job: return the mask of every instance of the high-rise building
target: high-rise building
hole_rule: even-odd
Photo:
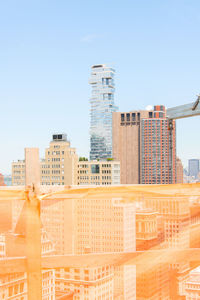
[[[136,246],[135,231],[135,203],[125,203],[123,198],[115,198],[111,195],[103,194],[103,197],[93,196],[79,197],[76,202],[77,219],[76,224],[77,224],[76,231],[76,252],[82,254],[89,248],[92,253],[119,252],[130,252],[135,251]],[[136,269],[134,265],[124,265],[115,267],[114,274],[114,299],[123,299],[132,300],[136,299]]]
[[[190,230],[189,226],[190,222],[189,196],[173,196],[172,197],[168,196],[148,197],[140,200],[144,203],[144,208],[151,209],[158,212],[159,215],[163,217],[164,231],[164,241],[161,246],[163,247],[172,248],[184,249],[189,247],[190,243]],[[172,285],[174,285],[170,288],[175,300],[178,296],[182,296],[184,293],[184,284],[187,277],[188,272],[189,268],[189,264],[183,261],[174,265],[170,265],[171,271],[176,273],[177,281],[171,281]],[[163,296],[157,299],[165,299]]]
[[[141,124],[140,120],[143,118],[148,118],[149,112],[147,111],[133,111],[128,113],[114,112],[113,115],[113,158],[120,161],[121,183],[124,184],[136,184],[140,182],[140,124]]]
[[[67,139],[66,134],[54,134],[50,143],[49,147],[45,151],[45,159],[42,159],[40,163],[40,185],[75,185],[77,178],[77,173],[76,168],[77,170],[78,157],[76,153],[76,148],[71,148],[70,143]],[[20,160],[12,163],[12,185],[16,186],[18,185],[25,186],[25,160]]]
[[[121,177],[121,184],[136,184],[140,183],[145,184],[159,184],[176,183],[176,133],[175,122],[173,122],[172,141],[170,144],[170,132],[168,129],[168,120],[165,114],[165,107],[161,105],[159,106],[154,106],[154,109],[150,111],[132,111],[127,113],[113,112],[113,158],[120,161]],[[170,149],[172,145],[172,158]]]
[[[135,237],[135,203],[126,203],[123,198],[116,198],[111,194],[105,192],[101,195],[97,194],[96,196],[89,193],[83,197],[80,197],[81,189],[74,194],[62,194],[50,195],[42,204],[42,223],[45,229],[55,246],[56,254],[72,253],[73,254],[83,254],[87,252],[93,253],[118,252],[130,252],[135,251],[136,244]],[[119,266],[114,269],[114,299],[136,299],[136,273],[135,266],[130,265],[128,266]],[[59,293],[70,287],[68,286],[63,286],[64,281],[60,280],[62,273],[67,271],[62,269],[57,273],[61,273],[57,280]],[[83,270],[78,269],[75,275],[79,275]],[[106,295],[110,292],[108,287],[106,282]],[[113,282],[109,279],[111,286]],[[71,278],[67,282],[73,281]],[[113,299],[108,297],[104,299]],[[79,289],[79,292],[84,292]],[[102,286],[101,282],[98,283]],[[72,269],[70,272],[74,272]]]
[[[154,106],[154,111],[149,116],[149,118],[141,120],[141,154],[140,177],[140,183],[145,184],[161,184],[176,183],[176,134],[175,121],[173,121],[172,144],[170,144],[170,139],[169,122],[165,114],[165,108],[163,105]],[[171,155],[171,146],[172,148],[172,158]]]
[[[76,225],[77,223],[76,234],[77,232],[76,241],[76,253],[81,254],[85,253],[85,249],[89,247],[92,253],[117,252],[130,252],[135,251],[136,246],[135,231],[135,207],[134,203],[124,203],[123,198],[113,198],[108,195],[105,199],[92,196],[85,197],[76,200],[76,214],[77,218]],[[105,210],[107,214],[104,214]]]
[[[77,184],[80,185],[119,185],[120,183],[120,163],[117,161],[80,161],[78,162],[77,175]]]
[[[183,166],[181,161],[180,158],[177,157],[176,160],[176,183],[183,183]]]
[[[112,157],[112,113],[118,110],[114,103],[114,93],[115,89],[114,78],[115,70],[112,68],[104,64],[99,65],[93,65],[91,75],[89,82],[92,88],[92,93],[90,101],[91,106],[90,119],[90,160],[101,159]]]
[[[192,176],[196,179],[197,179],[200,169],[199,168],[199,159],[190,159],[188,162],[188,172],[189,174],[187,175]]]

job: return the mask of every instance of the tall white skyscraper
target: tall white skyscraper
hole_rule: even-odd
[[[112,113],[118,110],[114,103],[114,93],[115,89],[114,78],[115,70],[107,65],[103,64],[104,65],[93,65],[92,68],[91,77],[89,81],[92,87],[92,95],[90,101],[91,106],[90,121],[90,160],[103,159],[112,157]]]

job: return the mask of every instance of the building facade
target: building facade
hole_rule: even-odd
[[[164,223],[163,216],[159,215],[157,211],[150,209],[146,209],[138,208],[136,211],[136,251],[146,251],[150,249],[158,249],[163,248],[164,244]],[[143,272],[137,272],[137,288],[136,292],[137,296],[137,300],[158,300],[163,299],[167,300],[171,299],[170,296],[170,292],[169,275],[170,277],[169,269],[169,265],[165,263],[161,264],[157,264],[153,266],[149,267]]]
[[[173,123],[172,140],[172,156],[171,158],[170,143],[170,132],[168,126],[168,121],[165,114],[165,107],[161,105],[159,106],[154,106],[154,110],[148,111],[133,111],[126,113],[113,112],[113,158],[120,161],[121,177],[121,184],[136,184],[140,183],[145,184],[149,184],[176,183],[176,133],[175,122]]]
[[[200,298],[200,266],[198,266],[198,267],[191,271],[190,271],[188,280],[186,281],[185,288],[185,292],[186,300],[199,300]]]
[[[3,174],[0,173],[0,186],[5,186],[6,185],[4,181],[4,177]]]
[[[190,159],[188,162],[188,173],[190,174],[187,174],[191,177],[195,177],[193,178],[196,179],[198,178],[199,170],[200,172],[199,165],[199,159]]]
[[[104,65],[93,65],[91,69],[91,76],[89,82],[92,88],[92,93],[90,101],[91,108],[90,111],[90,160],[103,159],[112,157],[112,113],[117,110],[117,108],[114,103],[114,93],[115,89],[114,78],[115,70],[107,65],[103,64]]]
[[[12,184],[12,176],[10,175],[4,175],[4,182],[6,186],[11,186]]]
[[[77,175],[77,184],[80,185],[119,185],[120,183],[120,163],[117,161],[80,161],[78,162]]]
[[[45,159],[42,159],[40,163],[40,185],[75,185],[77,182],[77,167],[78,157],[76,153],[76,148],[71,148],[70,143],[67,139],[66,134],[54,134],[50,143],[49,147],[45,151]],[[12,163],[12,185],[16,186],[18,185],[25,186],[25,160],[20,160]]]
[[[12,162],[12,185],[15,186],[24,186],[25,184],[25,160],[19,160],[15,162]]]
[[[16,273],[3,275],[0,275],[0,299],[5,300],[28,300],[27,281],[27,273],[21,273],[20,272]],[[26,248],[24,243],[21,249],[16,249],[20,247],[13,247],[14,243],[13,244],[14,239],[19,238],[14,234],[9,232],[9,236],[1,234],[0,239],[0,257],[10,256],[14,256],[21,255],[25,256],[25,252]],[[49,269],[47,270],[42,270],[42,300],[55,300],[55,269]],[[54,249],[52,244],[44,230],[42,230],[41,235],[42,255],[50,255],[54,254]],[[7,242],[11,237],[11,243]],[[22,237],[20,234],[19,239]],[[18,245],[18,243],[15,244]]]
[[[157,211],[159,215],[163,217],[164,227],[164,234],[165,246],[171,248],[188,248],[190,243],[189,232],[189,218],[190,214],[188,197],[177,197],[179,196],[167,197],[162,196],[158,197],[151,197],[144,199],[143,203],[145,208],[150,209]]]
[[[40,180],[42,185],[76,185],[76,170],[78,159],[75,148],[71,148],[70,143],[67,139],[66,134],[54,134],[50,143],[49,147],[45,151],[45,159],[41,163],[41,176]]]
[[[158,247],[162,247],[162,243],[164,240],[164,227],[163,220],[162,216],[158,216],[158,212],[154,211],[151,209],[137,209],[136,212],[136,250],[139,251],[144,251],[156,246]]]
[[[183,166],[181,161],[180,158],[177,157],[176,160],[176,183],[183,183]]]
[[[93,195],[87,194],[82,198],[80,192],[76,194],[60,194],[50,196],[43,202],[42,209],[42,223],[45,229],[55,246],[56,254],[75,254],[115,252],[130,252],[135,251],[136,244],[135,237],[135,204],[131,203],[125,203],[122,198],[115,198],[105,190],[102,195]],[[84,284],[84,277],[80,276],[86,272],[80,268],[74,273],[74,268],[67,271],[62,269],[58,270],[56,278],[57,286],[56,290],[61,294],[65,292],[69,292],[69,284],[71,287],[71,292],[74,293],[74,299],[99,299],[93,297],[93,293],[96,289],[96,293],[107,299],[136,299],[136,273],[135,266],[130,265],[128,266],[122,266],[114,268],[114,297],[112,293],[113,276],[105,277],[105,268],[102,275],[99,274],[99,278],[95,279],[91,282],[92,278],[88,277]],[[94,271],[91,267],[87,272],[91,272],[91,277]],[[88,294],[88,298],[84,298],[86,289]],[[84,286],[80,290],[80,284]],[[79,276],[74,279],[74,275]]]
[[[64,268],[56,270],[56,296],[63,295],[63,296],[70,295],[72,296],[74,300],[82,300],[86,299],[90,300],[101,299],[114,300],[114,270],[113,266],[107,265],[99,265],[97,266],[92,266],[87,268],[73,267]]]
[[[119,198],[114,198],[110,195],[107,196],[101,197],[90,196],[82,198],[76,200],[76,212],[77,217],[76,224],[77,224],[76,231],[76,252],[80,254],[84,254],[88,248],[91,253],[122,252],[128,253],[129,252],[135,251],[136,247],[135,228],[135,203],[124,203],[123,199]],[[132,300],[136,299],[136,270],[134,265],[124,266],[114,267],[114,299]]]
[[[145,184],[167,184],[176,182],[176,134],[175,121],[173,121],[172,141],[172,145],[170,145],[170,139],[169,122],[165,114],[165,108],[163,105],[154,106],[154,111],[149,113],[149,118],[141,120],[141,152],[140,179],[140,183]],[[172,159],[170,150],[172,146]]]
[[[88,247],[92,253],[117,252],[128,252],[135,251],[136,246],[135,231],[135,205],[131,203],[123,203],[123,199],[113,198],[97,198],[93,197],[86,197],[76,200],[76,214],[77,218],[76,225],[77,223],[76,232],[77,232],[76,239],[76,253],[83,254]],[[107,214],[104,214],[105,210]]]

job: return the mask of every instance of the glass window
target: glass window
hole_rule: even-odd
[[[92,164],[91,167],[91,173],[94,174],[99,174],[100,172],[99,165],[97,164]]]

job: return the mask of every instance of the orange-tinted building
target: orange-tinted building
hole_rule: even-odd
[[[4,182],[4,178],[3,174],[0,173],[0,186],[5,186],[6,184]]]
[[[200,266],[198,266],[198,267],[191,271],[190,271],[188,280],[186,282],[186,287],[185,292],[186,300],[194,300],[192,299],[199,300],[200,298]]]
[[[136,295],[136,299],[139,300],[160,300],[162,299],[167,300],[171,300],[170,293],[170,273],[169,264],[165,263],[161,264],[158,264],[149,269],[141,274],[137,275],[136,283],[137,283]]]
[[[189,218],[190,214],[188,197],[179,196],[167,197],[162,196],[162,197],[158,196],[159,197],[147,197],[143,200],[144,207],[153,209],[159,213],[159,215],[163,217],[164,225],[164,237],[166,246],[172,248],[189,248]]]
[[[193,248],[200,248],[200,203],[193,203],[190,207],[190,247]]]
[[[144,207],[153,209],[159,213],[159,215],[163,217],[164,225],[164,239],[163,246],[169,248],[179,248],[177,249],[189,248],[190,242],[190,214],[189,201],[188,197],[180,196],[174,196],[172,197],[166,196],[160,197],[147,197],[142,201],[146,204]],[[170,279],[170,291],[171,295],[169,299],[184,299],[182,298],[177,298],[184,295],[184,284],[187,279],[189,270],[189,265],[183,261],[184,262],[173,265],[170,265],[170,277],[175,279]],[[157,299],[165,299],[164,297]],[[151,299],[150,297],[145,299]],[[167,288],[167,281],[166,286]]]
[[[150,268],[145,272],[137,273],[136,282],[137,286],[136,293],[136,300],[149,300],[170,299],[170,282],[169,278],[170,274],[169,264],[159,264]],[[137,251],[147,250],[154,247],[158,248],[163,247],[164,233],[164,228],[163,217],[158,214],[155,210],[149,209],[137,209],[136,214],[136,247]]]
[[[136,250],[138,251],[147,250],[151,248],[156,246],[161,245],[164,239],[164,227],[163,220],[162,216],[159,216],[157,212],[150,209],[137,209],[136,212]]]

